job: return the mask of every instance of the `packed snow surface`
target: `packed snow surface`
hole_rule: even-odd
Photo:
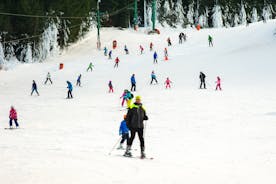
[[[0,184],[63,184],[90,183],[119,184],[126,183],[139,184],[143,183],[162,184],[272,184],[276,184],[276,76],[275,69],[276,37],[274,33],[276,26],[276,20],[265,23],[257,23],[229,29],[205,29],[198,31],[194,29],[161,29],[161,35],[146,35],[142,29],[137,32],[130,30],[120,30],[113,28],[105,28],[101,30],[102,45],[112,49],[112,40],[117,40],[118,46],[113,52],[113,59],[109,60],[96,49],[96,31],[91,32],[80,42],[72,46],[64,53],[43,63],[18,65],[7,71],[0,71]],[[120,97],[124,89],[130,89],[130,76],[136,74],[137,90],[134,94],[141,96],[149,118],[145,123],[145,140],[147,157],[154,157],[153,161],[122,157],[124,150],[115,149],[109,154],[113,147],[119,139],[118,128],[126,112],[120,105]],[[20,129],[7,131],[9,109],[12,104],[17,111]],[[199,90],[199,71],[206,73],[207,90]],[[73,99],[66,99],[67,88],[67,79],[74,84]],[[37,82],[40,96],[30,96],[32,80]],[[151,41],[158,54],[158,64],[153,64],[153,52],[148,51]],[[132,153],[135,157],[140,155],[138,137],[135,138]],[[187,34],[187,42],[178,45],[178,34],[182,31]],[[159,85],[150,85],[150,76],[152,69],[156,73]],[[222,91],[214,91],[216,76],[220,76],[222,83]],[[48,71],[52,74],[53,85],[43,85]],[[164,82],[168,76],[173,83],[171,89],[165,89]],[[82,87],[75,87],[78,74],[82,74]],[[115,93],[108,93],[108,80],[113,82]],[[208,47],[208,34],[214,37],[214,47]],[[91,61],[96,66],[92,72],[85,71]],[[169,61],[164,61],[164,47],[168,48]],[[118,56],[120,60],[119,68],[114,68],[114,59]],[[125,56],[123,49],[126,43],[131,53]],[[140,56],[139,45],[145,47],[145,53]],[[172,46],[168,47],[166,41],[169,36],[172,41]],[[58,70],[59,63],[64,63],[64,69]]]

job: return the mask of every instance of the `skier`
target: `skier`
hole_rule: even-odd
[[[33,80],[32,86],[32,90],[31,95],[31,97],[34,91],[35,91],[39,97],[39,94],[37,90],[37,85],[35,81]]]
[[[104,56],[108,56],[107,55],[108,50],[107,47],[104,47]]]
[[[153,55],[154,60],[154,64],[155,63],[159,62],[157,60],[158,56],[156,50]]]
[[[124,115],[124,120],[120,123],[119,134],[120,136],[121,134],[122,139],[121,139],[119,147],[116,149],[123,149],[123,143],[126,141],[124,140],[129,141],[129,130],[126,124],[125,118],[126,120],[126,115]]]
[[[209,34],[208,37],[209,47],[211,47],[212,46],[213,48],[213,39]]]
[[[168,37],[167,42],[168,42],[168,46],[171,46],[172,45],[170,37]]]
[[[134,73],[131,77],[131,91],[136,91],[136,84],[135,75]]]
[[[206,85],[205,81],[206,75],[202,72],[201,71],[199,76],[200,80],[200,89],[202,89],[202,84],[205,90],[206,89]]]
[[[118,57],[116,57],[115,62],[114,68],[116,68],[117,67],[118,69],[118,65],[120,61]]]
[[[140,53],[142,56],[144,49],[142,46],[143,45],[140,45]]]
[[[152,71],[151,76],[151,82],[150,83],[151,85],[154,80],[156,85],[157,83],[158,85],[158,82],[156,78],[156,76],[154,72],[155,71]]]
[[[168,52],[166,47],[164,50],[164,56],[165,60],[168,60]]]
[[[182,38],[183,40],[182,31],[179,35],[179,44],[182,44]]]
[[[114,92],[113,87],[111,79],[108,84],[109,89],[109,93],[112,92],[113,93]]]
[[[125,100],[127,103],[127,108],[129,108],[131,104],[131,101],[133,97],[133,94],[126,89],[125,89],[123,93],[120,98],[123,98],[121,104],[122,108],[124,105]]]
[[[109,56],[108,60],[109,59],[112,59],[112,50],[110,50],[108,54]]]
[[[182,36],[185,43],[187,39],[187,35],[183,33],[182,34],[184,34]]]
[[[87,70],[88,73],[88,70],[91,70],[92,73],[93,69],[94,65],[93,66],[92,62],[90,62],[88,67]]]
[[[72,82],[67,81],[68,94],[67,99],[73,98],[72,93],[73,87],[71,83]]]
[[[49,72],[48,71],[46,78],[46,80],[44,84],[46,84],[48,81],[48,79],[51,83],[52,84],[51,76]]]
[[[150,46],[150,51],[154,50],[153,49],[153,43],[151,41]]]
[[[216,91],[217,89],[222,90],[221,87],[221,80],[219,76],[217,76],[216,87]]]
[[[145,158],[145,151],[144,134],[143,136],[144,129],[144,125],[143,121],[146,120],[148,120],[145,109],[142,104],[141,101],[141,97],[136,95],[135,102],[130,108],[127,113],[126,120],[127,127],[130,129],[131,135],[131,136],[127,143],[127,147],[124,156],[131,157],[132,155],[130,151],[133,141],[135,137],[136,131],[138,134],[140,142],[141,156],[142,159]]]
[[[168,76],[164,84],[166,84],[165,88],[166,86],[166,90],[167,88],[171,88],[170,83],[171,85],[172,81],[171,82]]]
[[[10,129],[13,128],[12,125],[12,121],[14,120],[16,127],[17,128],[19,128],[19,125],[17,121],[17,113],[13,106],[11,106],[9,117],[10,119],[9,123],[10,125]]]
[[[129,51],[126,45],[124,46],[124,50],[127,56],[129,53]]]
[[[80,74],[77,79],[77,81],[76,86],[82,87],[81,86],[81,76],[83,75]]]

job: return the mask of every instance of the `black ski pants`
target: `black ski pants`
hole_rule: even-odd
[[[140,145],[141,151],[144,151],[145,147],[144,144],[143,129],[144,128],[131,128],[130,131],[131,132],[131,136],[129,140],[127,141],[127,145],[130,146],[131,146],[135,137],[136,131],[138,134],[138,136],[140,141]]]

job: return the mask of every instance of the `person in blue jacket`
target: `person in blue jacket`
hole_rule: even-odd
[[[156,50],[153,55],[154,61],[154,63],[157,63],[157,59],[158,55],[157,56]]]
[[[104,56],[108,56],[107,55],[108,50],[107,47],[104,47]]]
[[[81,76],[83,75],[80,74],[77,79],[77,83],[76,86],[80,86],[81,88]]]
[[[71,83],[72,82],[67,81],[67,83],[68,87],[67,85],[68,90],[68,94],[67,99],[73,98],[72,93],[73,87]]]
[[[126,115],[124,115],[124,120],[121,122],[119,130],[119,135],[121,135],[122,139],[121,139],[119,147],[116,149],[123,149],[123,143],[126,141],[124,140],[129,141],[129,130],[126,124],[125,118],[126,120]]]
[[[136,84],[135,75],[134,73],[131,77],[131,91],[136,91]]]
[[[154,71],[152,71],[151,76],[151,80],[150,84],[154,83],[152,82],[155,81],[155,84],[158,84],[158,82],[156,78],[156,73],[155,75]]]
[[[39,93],[37,89],[37,85],[35,81],[33,80],[32,86],[32,90],[31,95],[31,97],[34,91],[35,91],[39,97]]]
[[[112,59],[112,50],[110,50],[108,56],[109,54],[109,58],[107,59]]]

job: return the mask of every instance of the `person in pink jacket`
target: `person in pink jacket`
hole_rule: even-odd
[[[11,106],[9,118],[10,118],[9,124],[10,122],[10,128],[12,128],[12,120],[14,120],[16,127],[17,129],[19,126],[19,125],[17,121],[17,113],[13,106]]]
[[[168,76],[165,82],[166,87],[165,85],[166,89],[169,88],[171,88],[170,84],[173,82],[169,79],[169,78]]]
[[[221,90],[221,80],[219,76],[217,76],[216,87],[216,91],[217,89]]]

